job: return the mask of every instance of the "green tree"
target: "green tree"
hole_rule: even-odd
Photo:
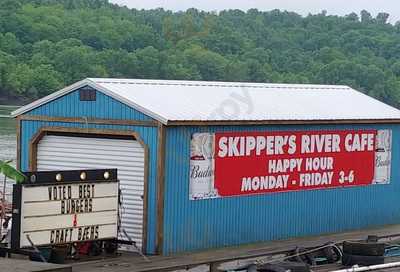
[[[377,23],[386,24],[388,19],[390,15],[389,14],[384,12],[379,12],[381,13],[378,13],[376,17],[376,21]]]
[[[142,49],[138,49],[135,53],[137,60],[137,74],[139,78],[151,78],[155,79],[158,78],[159,72],[159,64],[160,66],[159,57],[159,51],[153,47],[152,46]]]
[[[8,88],[15,93],[20,96],[22,96],[32,87],[33,79],[33,70],[26,64],[18,64],[8,73],[6,81],[5,87]]]
[[[223,78],[227,81],[247,81],[248,78],[249,80],[249,68],[247,63],[237,60],[234,60],[227,62],[224,71],[225,74]]]
[[[40,97],[47,95],[53,92],[62,87],[62,78],[61,74],[56,71],[53,66],[49,65],[42,65],[37,66],[33,69],[32,82],[32,88],[35,88],[37,91],[37,95]]]
[[[21,44],[13,33],[8,32],[3,35],[0,32],[0,49],[3,51],[7,53],[13,54],[17,54],[21,47]]]
[[[367,11],[366,10],[362,10],[361,13],[361,22],[366,23],[368,23],[372,21],[373,19],[371,14]]]
[[[138,59],[135,53],[131,53],[124,50],[118,50],[108,49],[97,53],[96,58],[100,63],[106,70],[111,77],[118,77],[116,78],[127,77],[134,78],[138,76],[138,72],[139,66]]]
[[[400,77],[400,60],[399,60],[395,62],[391,67],[392,72],[393,72],[396,77]]]
[[[200,74],[202,80],[217,81],[222,79],[224,75],[224,70],[227,62],[225,58],[219,54],[205,49],[198,46],[195,46],[191,48],[184,51],[184,57],[188,63],[192,63],[196,67]]]
[[[55,57],[55,62],[56,68],[63,76],[64,82],[73,83],[71,82],[77,81],[85,77],[96,76],[93,72],[92,54],[92,50],[88,47],[80,46],[73,47],[67,48],[58,53]]]

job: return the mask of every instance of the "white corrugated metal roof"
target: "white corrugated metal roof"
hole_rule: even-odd
[[[165,124],[172,121],[294,121],[298,120],[311,121],[346,120],[375,120],[400,119],[400,114],[399,110],[346,86],[330,85],[276,84],[190,81],[156,80],[121,79],[91,78],[79,82],[51,95],[34,102],[13,112],[13,116],[19,115],[85,85],[89,85],[110,96],[156,119]]]

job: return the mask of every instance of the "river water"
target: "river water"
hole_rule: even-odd
[[[16,160],[16,123],[14,119],[9,117],[10,113],[18,107],[12,106],[8,106],[0,105],[0,160],[14,160],[11,164],[15,166]],[[7,200],[11,200],[11,181],[7,185],[6,196]],[[0,173],[0,193],[3,189],[2,186],[4,177]]]

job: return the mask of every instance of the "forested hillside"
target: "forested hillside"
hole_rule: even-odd
[[[264,82],[347,84],[395,106],[400,106],[400,24],[387,24],[388,14],[382,12],[374,18],[365,10],[359,15],[354,13],[344,16],[329,16],[324,12],[303,17],[295,13],[276,10],[263,12],[253,9],[246,12],[235,10],[222,11],[218,14],[191,9],[184,12],[172,12],[161,9],[153,10],[137,10],[113,5],[104,0],[0,0],[0,98],[23,98],[31,100],[46,95],[61,87],[86,77],[114,77],[237,81]]]

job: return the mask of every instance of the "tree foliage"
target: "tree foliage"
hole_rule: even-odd
[[[359,14],[354,13],[344,16],[328,16],[325,11],[304,17],[292,12],[276,10],[264,12],[252,8],[246,12],[238,10],[227,10],[217,13],[190,9],[184,12],[172,12],[161,9],[149,10],[137,10],[118,6],[103,0],[0,0],[0,97],[20,97],[32,100],[50,93],[66,85],[86,77],[152,78],[199,80],[333,84],[346,84],[395,106],[400,106],[400,23],[388,24],[389,14],[381,12],[375,18],[365,9]]]

